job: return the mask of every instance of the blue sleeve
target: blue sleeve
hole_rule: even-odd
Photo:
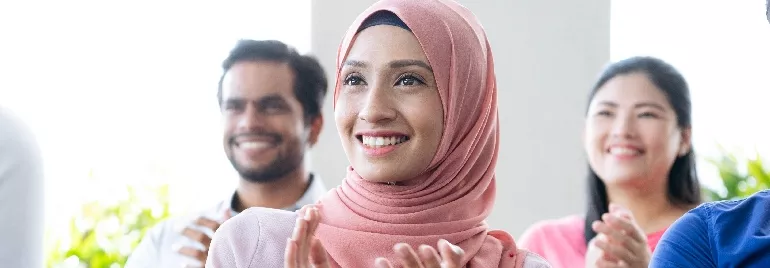
[[[666,231],[657,245],[649,267],[654,268],[684,268],[701,267],[705,268],[717,266],[712,255],[708,220],[710,217],[709,210],[710,206],[702,205],[685,214],[679,219]]]

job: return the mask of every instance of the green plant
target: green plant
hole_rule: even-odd
[[[49,232],[48,237],[50,247],[47,258],[47,267],[85,267],[89,268],[116,267],[123,267],[129,255],[152,226],[169,217],[168,186],[164,185],[159,187],[147,187],[125,186],[125,197],[111,202],[103,200],[95,200],[84,204],[78,214],[72,217],[69,223],[69,232],[61,237],[53,237]]]
[[[761,158],[758,153],[754,153],[754,157],[742,157],[736,153],[731,153],[720,146],[721,153],[719,157],[706,159],[717,168],[722,182],[723,191],[719,192],[712,189],[704,188],[704,195],[709,201],[726,200],[732,200],[745,198],[761,190],[770,189],[770,170],[764,166]]]

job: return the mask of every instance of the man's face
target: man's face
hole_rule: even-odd
[[[302,105],[295,96],[293,88],[295,74],[288,64],[268,61],[243,61],[233,65],[225,75],[222,84],[221,112],[224,132],[223,139],[224,150],[233,166],[243,179],[253,182],[269,182],[279,179],[296,170],[302,163],[310,137],[314,141],[318,131],[312,131],[308,124],[305,124]]]

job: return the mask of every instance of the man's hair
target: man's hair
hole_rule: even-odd
[[[220,106],[222,105],[222,87],[224,76],[234,64],[246,61],[266,61],[287,63],[294,72],[294,92],[295,96],[302,106],[305,120],[308,123],[321,114],[322,106],[327,90],[328,83],[323,69],[319,62],[314,57],[307,55],[301,55],[293,48],[280,41],[274,40],[240,40],[230,52],[228,56],[222,63],[223,72],[218,84],[218,91],[217,96]]]

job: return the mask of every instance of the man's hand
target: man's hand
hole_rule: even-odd
[[[189,247],[182,247],[177,251],[183,255],[188,256],[199,261],[202,268],[204,263],[205,264],[209,247],[211,242],[211,237],[207,234],[191,227],[185,227],[182,232],[184,236],[192,240],[200,243],[204,246],[205,250],[201,250],[197,248]],[[200,217],[195,221],[195,225],[209,229],[214,232],[220,227],[220,223],[204,217]]]

